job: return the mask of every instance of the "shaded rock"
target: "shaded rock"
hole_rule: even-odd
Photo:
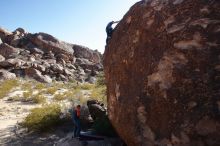
[[[74,45],[73,47],[75,56],[78,58],[83,58],[89,60],[91,62],[96,63],[100,63],[101,61],[101,54],[97,51],[90,50],[89,48],[77,45]]]
[[[106,116],[106,108],[105,110],[104,105],[96,100],[88,100],[87,103],[88,108],[92,118],[94,120],[104,118],[102,117]]]
[[[74,138],[70,138],[72,137],[72,134],[70,133],[65,137],[56,142],[54,145],[59,146],[123,146],[123,143],[121,139],[117,138],[110,138],[102,136],[92,134],[92,133],[87,132],[83,132],[82,134],[81,132],[82,138],[79,140]]]
[[[29,42],[23,47],[26,49],[30,51],[30,53],[35,54],[44,54],[44,51],[38,48],[30,42]]]
[[[15,74],[16,74],[17,77],[25,77],[25,69],[12,69],[11,72]]]
[[[15,48],[5,43],[1,43],[3,44],[0,44],[0,54],[6,58],[14,57],[19,54],[19,49],[17,48]]]
[[[162,145],[160,140],[167,139],[167,144],[178,145],[185,143],[185,145],[220,145],[220,137],[219,114],[216,103],[219,97],[220,85],[219,73],[215,68],[219,63],[219,59],[220,53],[219,49],[220,45],[220,35],[219,31],[220,17],[220,1],[184,0],[165,0],[165,1],[151,0],[138,2],[134,5],[115,28],[111,39],[106,47],[104,55],[104,70],[107,84],[108,110],[109,117],[118,134],[122,137],[129,146],[141,145],[146,146]],[[204,120],[204,115],[211,115],[208,119]],[[181,136],[181,132],[186,132]]]
[[[25,69],[25,75],[31,78],[33,78],[38,81],[47,83],[51,83],[52,81],[52,80],[49,76],[45,75],[42,75],[40,71],[36,69],[32,68],[29,68]]]
[[[14,34],[12,35],[11,35],[7,37],[7,41],[6,42],[12,46],[14,47],[18,47],[20,43],[20,41],[21,41],[19,36]]]
[[[1,68],[0,73],[0,80],[2,80],[15,79],[16,77],[16,75],[15,74],[10,72],[6,70],[2,70]]]

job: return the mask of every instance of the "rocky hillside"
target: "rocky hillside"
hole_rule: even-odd
[[[142,0],[133,6],[118,25],[115,30],[112,38],[106,48],[104,55],[104,70],[107,81],[108,109],[109,117],[114,126],[119,134],[129,146],[215,146],[220,145],[220,88],[220,1],[216,0]]]
[[[102,55],[98,51],[94,51],[82,46],[71,44],[61,41],[50,35],[45,33],[40,33],[32,34],[27,32],[21,28],[16,29],[14,32],[10,32],[0,27],[0,79],[9,79],[17,77],[26,77],[33,78],[39,81],[44,82],[50,82],[53,80],[62,81],[77,80],[81,82],[87,81],[91,83],[95,83],[95,76],[103,69],[102,64]]]

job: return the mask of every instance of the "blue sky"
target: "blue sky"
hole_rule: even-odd
[[[0,0],[0,7],[1,5],[0,14],[0,26],[9,30],[12,31],[19,27],[23,28],[27,31],[33,33],[39,32],[43,32],[48,33],[56,37],[61,40],[72,43],[86,46],[92,49],[97,49],[102,52],[104,52],[105,41],[106,37],[105,28],[108,22],[112,20],[120,20],[133,4],[140,0]]]

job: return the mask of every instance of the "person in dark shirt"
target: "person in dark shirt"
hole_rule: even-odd
[[[106,45],[110,39],[111,39],[113,31],[112,25],[115,23],[118,23],[120,21],[111,21],[111,23],[110,21],[106,27],[106,32],[107,34]]]
[[[78,104],[74,110],[73,109],[72,115],[72,119],[75,126],[74,129],[74,137],[79,138],[80,136],[81,127],[80,120],[80,112],[81,106],[79,105]]]

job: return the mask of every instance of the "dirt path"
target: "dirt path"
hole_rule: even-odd
[[[29,113],[30,109],[37,107],[37,105],[28,103],[16,102],[12,102],[8,101],[8,97],[4,97],[6,98],[0,99],[0,137],[0,145],[5,145],[8,141],[10,139],[14,137],[15,137],[15,132],[17,127],[17,123],[22,121],[27,115]]]

